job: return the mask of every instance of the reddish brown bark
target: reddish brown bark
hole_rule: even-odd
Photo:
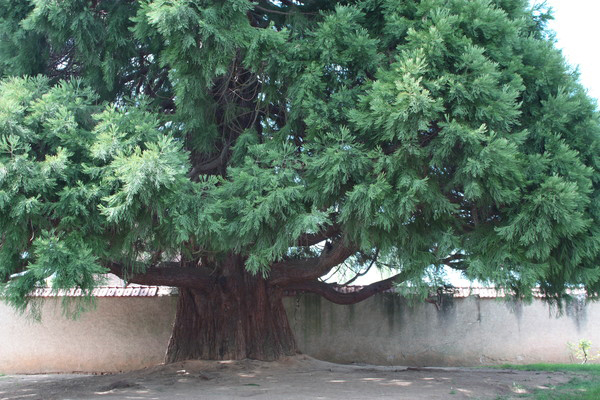
[[[283,296],[281,290],[269,286],[266,280],[245,271],[243,261],[236,257],[230,257],[223,269],[223,276],[215,281],[214,286],[206,290],[184,288],[180,289],[175,322],[166,357],[167,363],[191,359],[211,359],[216,360],[249,358],[263,360],[274,360],[296,353],[296,345],[283,304]]]

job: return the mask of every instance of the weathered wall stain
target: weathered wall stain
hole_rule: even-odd
[[[563,316],[547,315],[547,304],[538,298],[528,303],[477,297],[443,299],[438,310],[433,304],[425,303],[413,304],[398,296],[386,293],[352,306],[340,306],[325,301],[321,302],[321,318],[326,318],[330,314],[335,314],[337,320],[352,322],[328,327],[328,335],[306,336],[297,339],[301,351],[318,358],[344,363],[358,362],[389,365],[470,365],[508,363],[571,362],[570,355],[566,343],[585,338],[600,346],[600,303],[571,303]],[[304,294],[300,303],[302,307],[305,302],[311,307],[314,295]],[[308,321],[298,321],[299,326],[311,323],[312,315]]]
[[[300,325],[303,329],[304,337],[314,336],[318,336],[322,334],[322,313],[321,306],[322,298],[319,296],[301,296],[301,308],[304,322]]]
[[[576,326],[578,332],[584,329],[587,322],[587,299],[583,296],[576,296],[576,297],[569,299],[564,306],[565,311],[566,315],[572,319]]]

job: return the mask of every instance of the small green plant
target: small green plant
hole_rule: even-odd
[[[526,389],[524,385],[514,382],[513,383],[513,390],[516,392],[520,393],[525,391]]]
[[[578,343],[567,342],[567,345],[569,348],[573,357],[581,361],[581,364],[585,364],[590,361],[600,358],[600,352],[595,353],[597,354],[592,354],[592,344],[590,340],[584,339],[580,339]]]

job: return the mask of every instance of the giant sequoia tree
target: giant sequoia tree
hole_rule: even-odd
[[[600,127],[596,109],[546,32],[546,11],[529,7],[527,0],[113,0],[0,0],[0,279],[5,280],[4,297],[15,306],[26,309],[31,290],[51,276],[54,288],[81,287],[86,293],[97,284],[101,273],[110,271],[132,283],[179,287],[178,312],[166,360],[244,358],[273,359],[296,352],[282,302],[285,290],[311,291],[339,304],[352,304],[405,281],[414,284],[443,264],[524,295],[536,285],[550,296],[560,296],[570,287],[583,284],[591,294],[600,289]],[[340,266],[356,271],[372,264],[393,266],[398,274],[351,294],[319,279]]]

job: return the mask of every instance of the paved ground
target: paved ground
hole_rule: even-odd
[[[553,385],[567,382],[572,376],[562,373],[532,372],[507,370],[456,368],[419,368],[342,365],[323,362],[304,356],[298,356],[275,362],[261,362],[249,360],[230,362],[204,361],[193,361],[149,368],[121,374],[99,375],[14,375],[0,377],[0,400],[128,399],[176,400],[193,399],[240,399],[244,398],[297,400],[304,399],[327,399],[338,400],[387,398],[392,399],[495,399],[501,396],[508,398],[537,389],[547,389]]]

